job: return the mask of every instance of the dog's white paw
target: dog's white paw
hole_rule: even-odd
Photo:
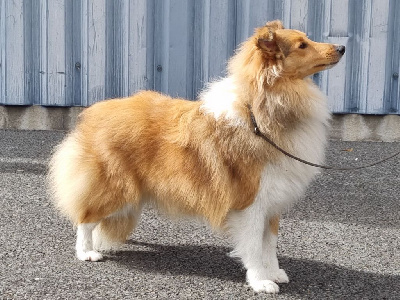
[[[103,257],[101,253],[94,251],[88,251],[86,252],[81,251],[77,252],[77,257],[79,260],[86,261],[98,261],[103,259]]]
[[[263,292],[275,294],[275,293],[279,293],[279,286],[274,282],[270,280],[252,280],[248,282],[255,292]]]
[[[289,281],[289,279],[286,273],[283,269],[278,269],[276,270],[268,270],[268,279],[277,283],[288,283]]]
[[[268,274],[267,269],[249,269],[246,274],[248,284],[252,287],[255,292],[279,293],[279,287],[274,281],[270,280],[267,274]]]

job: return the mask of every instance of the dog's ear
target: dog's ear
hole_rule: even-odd
[[[258,47],[267,52],[275,53],[279,51],[281,51],[280,50],[275,39],[273,35],[272,34],[272,38],[268,37],[269,38],[259,38],[258,41]]]
[[[271,53],[275,53],[280,51],[280,48],[276,40],[276,35],[275,33],[277,30],[284,29],[282,22],[279,20],[275,20],[273,21],[267,22],[265,26],[260,28],[255,32],[258,36],[258,38],[257,43],[258,47],[267,52]]]
[[[290,48],[285,41],[280,38],[279,33],[284,27],[280,20],[274,20],[276,21],[271,21],[267,23],[264,27],[260,28],[256,33],[258,34],[257,46],[265,52],[270,54],[274,54],[281,53],[286,57],[288,55]]]
[[[284,29],[283,23],[279,20],[275,20],[273,21],[267,22],[265,26],[266,27],[271,31],[274,32],[279,29]]]
[[[272,40],[268,38],[259,38],[258,41],[258,47],[262,49],[264,52],[272,54],[282,53],[284,57],[288,56],[290,49],[290,45],[289,45],[280,39],[278,38],[276,34],[272,35],[274,36]]]

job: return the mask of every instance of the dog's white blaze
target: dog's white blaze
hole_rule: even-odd
[[[318,169],[293,160],[283,155],[279,161],[266,165],[262,175],[259,191],[253,204],[244,210],[230,213],[227,224],[235,245],[232,255],[241,258],[247,271],[247,281],[256,291],[263,290],[269,292],[279,292],[278,288],[272,282],[288,282],[287,275],[279,266],[276,254],[277,238],[270,232],[269,219],[287,209],[293,202],[301,197],[312,180],[319,171]],[[325,96],[313,86],[309,86],[317,97],[309,100],[313,110],[312,117],[300,124],[290,138],[293,143],[293,154],[316,163],[322,163],[324,159],[324,150],[326,143],[326,129],[330,116]]]
[[[210,83],[208,87],[201,93],[199,97],[203,102],[201,109],[206,113],[212,114],[216,119],[224,118],[230,121],[231,125],[236,126],[244,125],[245,123],[239,116],[237,112],[234,108],[235,101],[237,101],[236,88],[233,77],[228,77],[221,80]]]

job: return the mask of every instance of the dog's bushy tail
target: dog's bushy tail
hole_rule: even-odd
[[[124,243],[134,229],[138,223],[140,215],[140,208],[135,208],[130,205],[124,208],[124,209],[113,214],[104,219],[98,224],[93,232],[93,245],[96,250],[111,250],[115,248],[122,243]]]

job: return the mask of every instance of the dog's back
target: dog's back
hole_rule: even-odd
[[[236,148],[243,147],[234,141],[241,136],[239,131],[230,140],[233,145],[217,145],[226,143],[220,138],[231,134],[228,127],[216,130],[214,118],[204,115],[200,108],[202,102],[193,102],[167,97],[155,92],[141,92],[129,98],[105,101],[94,105],[83,112],[79,119],[77,127],[57,148],[51,160],[49,176],[53,197],[58,208],[76,224],[104,222],[110,222],[110,216],[119,216],[129,207],[139,211],[142,203],[150,200],[169,213],[178,214],[200,215],[216,227],[221,226],[229,210],[233,208],[240,209],[247,205],[242,199],[252,199],[255,195],[261,170],[258,161],[252,163],[244,162],[240,166],[230,165],[234,160]],[[133,228],[129,225],[126,230],[119,229],[120,235],[109,234],[109,238],[123,241]],[[248,183],[245,189],[238,184],[244,177]],[[247,171],[249,168],[254,170],[250,177]]]

